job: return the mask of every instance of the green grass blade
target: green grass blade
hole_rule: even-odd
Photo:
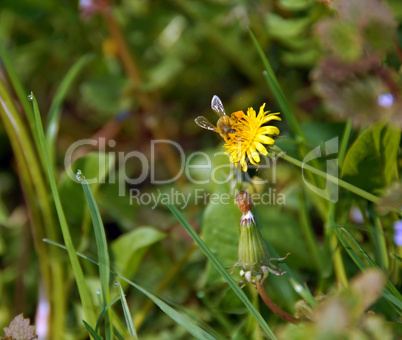
[[[0,118],[4,131],[8,136],[13,153],[16,169],[25,199],[25,203],[30,221],[42,281],[49,297],[52,317],[51,338],[60,338],[64,331],[66,299],[64,291],[64,272],[59,253],[52,250],[49,251],[47,246],[37,241],[46,236],[56,239],[58,234],[57,226],[54,214],[54,209],[49,198],[50,194],[46,179],[43,173],[42,165],[38,161],[38,155],[30,134],[26,127],[25,118],[17,108],[11,92],[0,77]],[[28,103],[25,96],[24,102]]]
[[[135,288],[140,291],[154,302],[157,306],[177,323],[187,330],[193,336],[198,339],[207,340],[214,340],[215,338],[203,330],[191,321],[178,312],[163,301],[145,289],[121,275],[114,273],[117,277],[126,282]],[[88,257],[84,255],[77,252],[76,254],[81,257],[99,266],[99,263]],[[45,240],[45,242],[67,250],[65,246],[57,243],[50,240]]]
[[[341,227],[337,227],[334,223],[336,233],[339,239],[351,258],[362,271],[367,269],[371,267],[376,269],[381,270],[379,267],[360,246],[356,241],[346,229]],[[402,295],[397,289],[391,282],[392,281],[387,280],[386,287],[383,291],[383,297],[387,300],[398,314],[402,316]],[[363,260],[357,255],[359,254],[365,259]],[[344,234],[346,237],[345,239]]]
[[[81,183],[89,208],[93,224],[95,237],[97,248],[97,253],[100,265],[99,266],[100,278],[103,302],[104,306],[109,303],[110,295],[109,289],[110,273],[110,263],[106,238],[103,224],[98,207],[84,175],[78,169],[76,176]],[[106,339],[113,339],[113,332],[110,320],[110,314],[108,311],[105,316],[106,332]]]
[[[290,131],[293,137],[305,140],[305,136],[301,129],[299,124],[295,117],[291,108],[279,84],[270,64],[263,51],[258,41],[250,29],[249,28],[249,33],[254,44],[256,49],[257,50],[264,65],[265,69],[264,74],[269,85],[282,111],[289,126]]]
[[[99,326],[102,318],[105,313],[109,308],[110,307],[119,300],[120,300],[120,296],[119,296],[114,299],[107,305],[104,307],[101,313],[98,318],[95,329],[96,332],[98,332]],[[93,262],[96,264],[97,264],[96,261],[90,261]],[[89,259],[88,257],[87,259]],[[78,253],[77,254],[78,256]]]
[[[124,276],[117,275],[118,277],[134,287],[140,291],[153,301],[157,306],[177,323],[181,325],[184,328],[192,335],[197,339],[213,340],[215,338],[203,330],[195,324],[164,302],[140,286],[129,280],[123,277]]]
[[[13,64],[10,56],[5,48],[4,49],[5,44],[0,41],[0,58],[6,69],[8,76],[21,104],[24,111],[27,116],[31,129],[34,135],[35,141],[39,147],[39,142],[36,131],[34,127],[35,125],[35,121],[32,109],[26,99],[26,91],[23,87],[22,83],[21,83]]]
[[[124,293],[121,286],[119,282],[115,282],[118,287],[120,295],[121,301],[122,306],[126,322],[129,332],[130,336],[134,338],[134,339],[138,339],[138,337],[134,326],[132,317],[131,316]]]
[[[44,160],[47,175],[50,187],[61,229],[63,237],[77,284],[80,297],[84,312],[85,317],[88,321],[89,324],[95,324],[95,316],[93,307],[80,263],[76,254],[62,206],[56,182],[55,176],[47,148],[44,132],[36,99],[32,92],[28,99],[32,100],[35,120],[35,126],[36,128],[40,146],[39,151],[41,153]]]
[[[90,335],[96,340],[102,340],[102,339],[92,327],[84,320],[82,320]]]
[[[196,232],[175,207],[171,204],[167,204],[169,209],[183,226],[192,238],[197,244],[201,250],[207,257],[226,281],[250,312],[263,329],[271,339],[276,339],[274,334],[268,325],[254,306],[236,282],[230,275],[225,268],[219,261]]]
[[[55,165],[55,148],[57,135],[59,128],[62,104],[73,82],[77,76],[81,71],[88,63],[92,59],[92,55],[84,55],[72,66],[60,84],[56,93],[52,101],[49,111],[46,127],[46,133],[45,133],[51,162]]]

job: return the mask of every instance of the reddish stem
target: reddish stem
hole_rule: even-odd
[[[294,323],[298,323],[299,321],[298,319],[287,313],[277,306],[266,294],[262,286],[263,285],[258,284],[257,283],[256,288],[261,298],[267,306],[270,309],[277,315],[283,319],[289,322]]]

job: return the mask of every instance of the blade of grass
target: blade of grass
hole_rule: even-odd
[[[350,136],[351,135],[352,125],[351,119],[349,119],[346,124],[344,132],[342,138],[340,149],[338,155],[338,165],[341,170],[342,167],[346,152]]]
[[[34,144],[25,124],[20,112],[17,109],[10,93],[4,82],[0,78],[0,116],[2,120],[13,150],[18,169],[18,173],[29,213],[32,234],[39,261],[40,270],[47,295],[51,303],[51,318],[47,321],[52,324],[50,337],[55,338],[60,338],[64,331],[64,326],[66,303],[64,288],[63,268],[59,253],[47,248],[40,240],[45,236],[57,239],[58,236],[53,209],[50,203],[49,197],[50,195],[47,184],[42,172],[41,165],[38,159]]]
[[[5,48],[5,44],[0,43],[0,58],[5,67],[7,74],[16,93],[18,97],[20,103],[28,119],[32,132],[34,136],[36,145],[39,146],[39,141],[34,127],[35,123],[34,117],[32,109],[26,99],[26,92],[17,74],[10,56]]]
[[[135,339],[139,339],[138,338],[133,322],[130,311],[129,310],[125,296],[121,286],[119,282],[116,282],[117,288],[118,286],[122,306],[126,322],[129,332],[130,336]]]
[[[96,340],[102,340],[102,339],[92,327],[84,320],[82,320],[90,335]]]
[[[100,278],[103,302],[104,306],[108,304],[110,299],[109,285],[110,275],[110,263],[107,244],[106,236],[103,224],[98,207],[84,175],[81,172],[81,170],[77,170],[76,178],[81,183],[89,208],[92,220],[97,248],[97,253],[100,265],[99,266]],[[106,340],[113,339],[113,329],[111,323],[109,310],[107,311],[105,316]]]
[[[120,296],[119,296],[114,299],[107,305],[104,307],[101,313],[98,318],[95,328],[95,331],[98,332],[99,326],[102,318],[104,314],[109,308],[110,307],[119,300],[120,300]]]
[[[178,312],[163,301],[145,289],[121,275],[117,273],[113,272],[116,276],[127,283],[135,288],[140,291],[154,302],[157,306],[177,323],[187,330],[193,336],[198,339],[215,340],[215,338],[203,330],[191,321]],[[76,255],[81,257],[99,266],[98,262],[80,253],[76,252]],[[43,240],[46,242],[61,248],[67,250],[66,246],[59,244],[50,240]]]
[[[46,137],[47,145],[51,162],[55,165],[55,148],[57,135],[59,128],[60,119],[61,113],[61,107],[64,100],[73,82],[77,76],[81,71],[88,63],[92,59],[92,55],[87,54],[83,56],[76,62],[73,65],[65,76],[60,84],[56,93],[52,101],[47,119],[46,130]]]
[[[157,297],[138,285],[124,277],[120,275],[117,275],[118,277],[134,287],[140,291],[153,301],[158,307],[176,322],[188,331],[193,336],[198,339],[204,339],[211,340],[215,339],[215,338],[203,330],[181,314]]]
[[[290,131],[293,137],[299,142],[305,142],[306,140],[304,133],[301,129],[299,124],[295,117],[291,108],[281,88],[273,70],[260,45],[258,41],[251,30],[252,29],[248,29],[251,38],[259,54],[265,68],[264,74],[268,83],[284,115],[289,126]]]
[[[351,258],[359,268],[363,271],[370,267],[375,268],[381,270],[379,267],[361,247],[346,229],[342,227],[336,226],[332,221],[336,233],[339,239]],[[391,282],[387,279],[386,287],[383,292],[383,297],[387,300],[398,314],[402,316],[402,295]],[[359,254],[363,256],[364,261],[357,255]],[[347,238],[345,240],[344,234]]]
[[[225,268],[219,261],[208,247],[202,240],[196,232],[175,207],[171,204],[167,204],[169,209],[186,230],[195,242],[196,242],[200,249],[207,257],[226,281],[232,289],[244,304],[256,320],[271,339],[276,339],[275,335],[260,314],[235,281],[230,275]]]
[[[68,253],[71,265],[75,276],[80,297],[84,312],[85,317],[88,321],[89,324],[95,324],[95,316],[92,303],[81,267],[76,254],[62,206],[56,182],[55,176],[46,145],[45,137],[38,106],[35,96],[31,93],[29,97],[32,101],[35,120],[35,125],[37,132],[40,146],[39,150],[45,162],[46,170],[47,175],[52,195],[54,201],[64,240]]]

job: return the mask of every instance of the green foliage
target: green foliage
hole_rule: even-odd
[[[364,132],[355,142],[350,148],[346,155],[341,174],[344,180],[370,192],[377,192],[381,189],[390,185],[395,176],[397,157],[397,153],[400,142],[401,133],[395,128],[381,124],[376,124]],[[363,171],[366,169],[371,169],[370,172]]]
[[[225,205],[212,202],[206,207],[203,217],[203,228],[202,232],[204,241],[214,253],[221,263],[228,267],[234,265],[237,261],[238,226],[238,222],[241,215],[228,193],[227,195],[230,201]],[[206,284],[216,284],[217,282],[222,282],[222,277],[216,270],[211,263],[208,262],[206,276]]]
[[[162,240],[166,237],[166,234],[152,227],[145,227],[138,227],[135,229],[122,235],[111,243],[111,249],[113,256],[114,268],[129,277],[132,277],[138,269],[139,266],[143,257],[150,246]]]

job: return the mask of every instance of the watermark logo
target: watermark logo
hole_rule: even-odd
[[[261,156],[261,163],[257,166],[249,164],[248,169],[258,169],[264,176],[250,178],[249,172],[243,173],[240,169],[236,171],[233,164],[228,161],[228,156],[223,152],[209,153],[198,151],[186,154],[179,143],[169,140],[151,140],[149,153],[145,154],[135,150],[129,152],[113,151],[117,143],[113,140],[106,141],[104,137],[96,140],[86,139],[77,141],[68,148],[64,160],[67,175],[74,181],[78,181],[75,176],[76,169],[72,169],[72,164],[75,159],[89,150],[94,150],[105,157],[99,157],[99,174],[90,179],[86,176],[88,184],[97,183],[117,183],[119,196],[128,196],[131,204],[144,205],[153,209],[168,202],[183,208],[190,204],[228,204],[233,198],[228,194],[209,194],[206,189],[198,189],[189,194],[178,191],[172,191],[168,194],[141,192],[138,187],[145,183],[158,186],[174,183],[183,175],[190,184],[205,186],[211,183],[219,185],[243,181],[255,186],[262,185],[269,185],[268,190],[251,198],[255,204],[278,205],[286,204],[285,195],[271,186],[277,183],[277,163],[282,154],[277,155]],[[338,185],[333,179],[338,177],[338,160],[332,157],[338,153],[338,136],[326,142],[323,152],[319,146],[307,154],[302,163],[301,169],[303,181],[308,188],[318,195],[332,202],[338,202]],[[177,173],[163,178],[158,178],[157,150],[163,143],[172,148],[177,155],[180,167]],[[327,177],[324,188],[317,186],[306,179],[305,171],[310,171],[311,167],[308,163],[320,157],[326,157],[326,171]],[[127,165],[129,161],[137,163],[137,173],[131,176],[127,174]],[[107,172],[110,174],[106,177],[99,175]],[[332,181],[327,179],[332,175]],[[225,157],[224,162],[221,157]]]
[[[333,203],[338,202],[339,191],[338,180],[338,158],[329,158],[332,156],[338,154],[338,137],[336,137],[326,142],[325,143],[325,148],[323,153],[320,146],[317,147],[307,154],[303,161],[302,168],[302,177],[305,184],[308,188],[318,195]],[[309,170],[306,165],[309,162],[314,159],[320,158],[321,157],[326,157],[326,173],[325,188],[322,189],[308,182],[305,176],[305,170]],[[330,181],[328,176],[330,176],[336,181]]]

